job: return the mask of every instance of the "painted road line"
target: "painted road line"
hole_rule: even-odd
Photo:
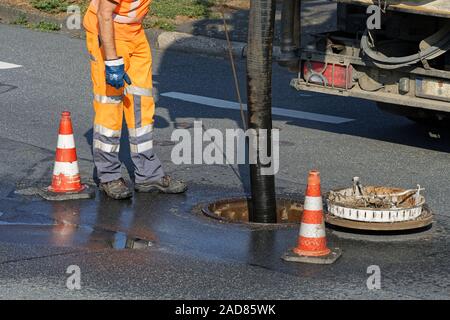
[[[273,107],[271,112],[275,115],[282,116],[299,119],[314,121],[333,124],[340,124],[350,122],[356,120],[354,119],[346,118],[316,113],[307,112],[275,107]],[[218,108],[237,110],[240,110],[240,104],[235,102],[207,97],[176,92],[168,92],[166,93],[162,93],[161,96],[184,101],[189,102],[205,105]],[[247,108],[247,105],[244,105],[245,109]]]
[[[11,69],[23,67],[20,65],[18,65],[4,62],[0,61],[0,70]]]

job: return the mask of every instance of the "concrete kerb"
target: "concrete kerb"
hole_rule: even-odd
[[[157,40],[158,48],[162,50],[173,50],[191,53],[202,54],[211,56],[228,57],[228,44],[226,40],[202,36],[195,36],[190,34],[177,32],[163,32],[158,35]],[[231,46],[233,54],[237,59],[245,56],[245,52],[246,44],[241,42],[231,42]]]
[[[201,36],[196,36],[191,34],[176,32],[168,32],[160,31],[156,36],[155,44],[156,42],[160,50],[175,50],[190,53],[201,54],[211,56],[224,57],[228,58],[229,56],[228,48],[229,46],[226,40],[216,38]],[[247,54],[247,44],[242,42],[231,41],[231,47],[234,57],[238,59],[241,58],[246,58]],[[280,47],[276,46],[273,49],[273,56],[275,60],[280,56]],[[149,34],[151,31],[147,31]],[[154,31],[152,33],[154,36]]]
[[[229,54],[228,51],[228,44],[226,40],[221,39],[178,32],[171,32],[155,29],[146,29],[146,33],[153,47],[162,50],[169,50],[219,57],[227,58]],[[11,23],[24,16],[29,23],[38,23],[42,21],[51,22],[57,24],[61,29],[61,33],[69,34],[71,37],[84,38],[84,30],[67,30],[66,21],[64,18],[58,18],[42,13],[36,13],[30,12],[4,4],[0,4],[0,22]],[[246,43],[233,41],[232,40],[231,45],[233,54],[236,59],[246,58]],[[274,47],[274,58],[278,57],[280,51],[279,47]]]

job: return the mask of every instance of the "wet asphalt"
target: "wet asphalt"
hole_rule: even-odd
[[[450,299],[449,261],[449,199],[450,147],[448,133],[440,131],[441,139],[431,139],[427,129],[401,117],[382,113],[373,103],[362,100],[305,93],[301,96],[287,85],[294,75],[274,65],[274,105],[278,107],[355,119],[347,123],[336,124],[274,116],[274,126],[280,129],[280,170],[276,179],[278,195],[302,199],[308,170],[315,168],[321,170],[323,191],[349,185],[353,176],[360,176],[364,184],[412,187],[419,183],[426,188],[427,201],[435,214],[433,228],[419,235],[404,237],[381,237],[349,235],[328,229],[329,245],[343,249],[343,255],[335,264],[327,266],[286,263],[279,258],[296,243],[298,227],[254,227],[225,223],[201,215],[201,206],[217,199],[243,196],[249,192],[247,167],[243,166],[219,165],[176,165],[171,162],[173,129],[192,126],[193,121],[202,121],[205,128],[227,129],[240,127],[239,112],[214,108],[160,96],[156,119],[156,149],[168,173],[189,183],[189,191],[183,195],[138,194],[130,201],[113,201],[98,193],[95,200],[48,202],[36,197],[19,195],[14,192],[31,186],[44,186],[50,182],[60,113],[65,109],[72,112],[81,174],[85,183],[94,183],[91,150],[92,116],[88,61],[83,41],[58,34],[36,32],[0,24],[0,61],[23,65],[18,69],[0,70],[0,178],[0,298],[123,298],[300,299]],[[167,51],[154,51],[154,81],[160,93],[179,92],[232,101],[236,101],[230,67],[227,60]],[[73,291],[66,288],[67,268],[71,265],[79,265],[81,272],[82,289]],[[368,278],[367,267],[378,265],[381,271],[381,290],[368,290],[366,283]],[[122,156],[124,177],[132,181],[131,167],[124,138]],[[242,92],[245,92],[245,66],[242,59],[238,64]]]

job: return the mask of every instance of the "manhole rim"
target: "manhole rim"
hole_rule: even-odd
[[[210,210],[209,207],[214,204],[221,204],[219,203],[233,202],[248,201],[252,198],[249,196],[244,196],[240,197],[222,198],[202,204],[200,209],[204,216],[224,223],[242,226],[267,227],[296,227],[300,226],[301,221],[294,223],[290,222],[282,223],[263,223],[251,222],[235,221],[221,217],[220,217]],[[281,197],[276,197],[276,201],[286,201],[297,202],[301,207],[303,212],[304,204],[304,200],[300,200],[299,198],[284,196],[279,196]]]

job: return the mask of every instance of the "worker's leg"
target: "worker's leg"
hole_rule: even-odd
[[[121,164],[118,157],[123,117],[123,89],[118,90],[106,84],[104,58],[101,48],[101,44],[97,35],[87,32],[87,45],[91,61],[91,73],[93,85],[94,97],[94,107],[95,115],[93,133],[93,156],[99,180],[103,183],[114,181],[121,178]],[[118,55],[124,57],[126,69],[129,60],[129,48],[125,42],[122,43],[116,42],[116,48]]]
[[[152,59],[150,47],[147,40],[144,32],[143,32],[133,40],[133,50],[130,59],[130,66],[127,72],[131,80],[132,84],[125,88],[124,104],[126,121],[128,126],[131,155],[135,170],[135,182],[140,183],[160,180],[164,175],[161,163],[157,156],[155,155],[153,147],[153,128],[155,109],[155,104],[153,96],[152,75]]]

